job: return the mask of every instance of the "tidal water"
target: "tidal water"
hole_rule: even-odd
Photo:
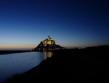
[[[0,55],[0,83],[4,83],[5,81],[6,80],[10,78],[15,75],[24,73],[25,72],[26,72],[40,64],[44,59],[44,57],[43,53],[35,52],[27,52],[25,53],[20,53],[10,54],[4,55]]]

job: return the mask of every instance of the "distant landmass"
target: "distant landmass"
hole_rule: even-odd
[[[31,50],[0,50],[0,55],[5,54],[19,53],[30,52],[31,52]]]
[[[54,40],[49,36],[48,37],[48,38],[42,41],[41,41],[39,45],[32,50],[37,51],[50,51],[63,49],[63,47],[61,47],[61,46],[56,44]]]

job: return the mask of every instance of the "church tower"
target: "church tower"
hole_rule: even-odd
[[[45,46],[50,45],[55,45],[55,42],[49,35],[48,38],[43,41],[43,45]]]

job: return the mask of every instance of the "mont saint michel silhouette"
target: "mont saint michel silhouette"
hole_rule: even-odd
[[[64,47],[60,47],[62,46],[56,44],[55,40],[49,36],[48,37],[48,38],[40,42],[40,43],[36,48],[35,46],[34,51],[48,51],[59,50],[63,48]]]

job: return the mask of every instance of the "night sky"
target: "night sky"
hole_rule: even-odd
[[[67,47],[82,47],[98,45],[102,45],[109,44],[109,11],[108,0],[0,0],[0,49],[29,49],[33,48],[37,45],[49,35],[55,40],[57,44]]]

